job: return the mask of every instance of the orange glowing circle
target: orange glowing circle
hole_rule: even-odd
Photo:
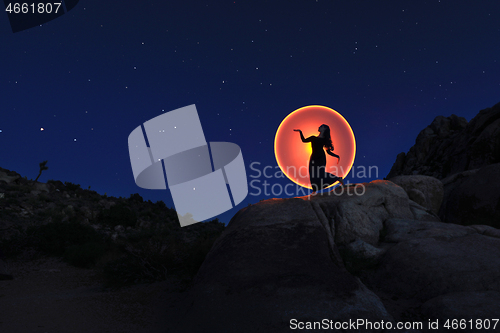
[[[291,180],[297,184],[307,188],[312,189],[310,181],[308,168],[310,155],[312,151],[311,147],[311,143],[303,143],[300,137],[300,133],[292,130],[297,129],[302,130],[304,137],[315,136],[319,135],[318,129],[323,124],[330,126],[330,132],[335,154],[340,155],[340,161],[337,165],[337,158],[326,154],[327,158],[326,171],[340,177],[346,177],[352,168],[355,159],[356,147],[354,134],[349,124],[342,115],[330,108],[318,105],[312,105],[300,108],[289,114],[281,123],[276,133],[274,147],[276,159],[279,166],[283,173]]]

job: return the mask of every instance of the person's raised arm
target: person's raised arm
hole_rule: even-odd
[[[294,129],[294,131],[299,132],[301,137],[302,142],[311,142],[313,137],[313,136],[306,138],[308,139],[304,138],[302,131],[299,129]]]

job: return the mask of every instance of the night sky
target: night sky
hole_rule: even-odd
[[[152,201],[163,200],[170,208],[174,204],[168,191],[141,189],[135,185],[128,153],[128,134],[140,124],[165,112],[195,103],[207,141],[236,142],[241,148],[249,180],[265,181],[249,165],[258,161],[260,171],[266,166],[277,167],[274,151],[274,137],[279,124],[290,112],[307,105],[323,105],[336,110],[350,123],[356,137],[357,151],[354,168],[376,166],[379,174],[363,179],[347,177],[352,182],[364,182],[386,177],[398,153],[408,151],[420,131],[437,116],[455,114],[470,120],[481,110],[500,102],[500,1],[338,1],[326,0],[248,1],[113,1],[81,0],[75,8],[59,18],[28,30],[12,33],[5,13],[0,16],[1,61],[0,84],[2,99],[0,118],[0,166],[33,179],[38,175],[39,163],[47,159],[49,168],[40,178],[41,183],[51,179],[71,182],[107,195],[128,197],[135,192]],[[263,199],[288,195],[265,195],[261,186],[261,194],[254,188],[241,204],[219,217],[226,224],[239,208]],[[267,183],[286,185],[291,180],[272,177]]]

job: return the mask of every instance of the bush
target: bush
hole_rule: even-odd
[[[117,288],[129,285],[165,280],[167,276],[175,274],[178,270],[180,262],[175,256],[176,250],[182,246],[181,241],[172,237],[172,235],[166,235],[164,231],[156,231],[152,229],[148,229],[131,235],[127,238],[127,242],[122,244],[121,249],[122,257],[108,262],[103,267],[102,272],[106,287]]]
[[[79,184],[75,184],[70,182],[64,182],[64,184],[66,188],[66,190],[71,191],[76,191],[82,188],[80,186]]]
[[[118,203],[109,209],[101,210],[97,217],[97,222],[108,225],[114,227],[118,225],[129,226],[135,226],[137,219],[136,213],[128,208],[124,203]]]
[[[64,256],[67,250],[72,247],[80,246],[81,250],[85,250],[90,248],[89,245],[82,246],[86,244],[94,244],[96,247],[104,244],[104,240],[100,234],[91,227],[78,223],[53,222],[40,226],[32,226],[28,227],[26,233],[33,239],[33,243],[37,246],[39,250],[49,255]],[[72,251],[74,256],[75,247],[70,251]]]
[[[208,253],[211,249],[215,241],[220,234],[218,235],[204,235],[197,238],[187,250],[187,258],[184,264],[184,270],[190,277],[194,277],[197,273],[199,269],[204,261]]]
[[[144,201],[142,197],[137,193],[133,194],[132,193],[128,199],[129,201],[134,202],[142,203]]]
[[[109,246],[101,235],[96,232],[92,227],[76,223],[51,222],[47,224],[39,226],[30,226],[24,231],[20,226],[18,231],[10,239],[0,241],[0,251],[7,257],[14,257],[19,255],[28,249],[38,250],[44,254],[61,257],[68,263],[75,266],[88,268],[94,266],[97,260],[105,254]]]
[[[10,238],[6,239],[0,239],[0,253],[7,258],[15,257],[15,256],[19,255],[27,248],[31,245],[30,239],[27,236],[25,231],[20,225],[14,228],[17,232],[13,233]]]
[[[190,281],[198,271],[210,249],[223,230],[223,224],[215,220],[207,223],[221,224],[221,228],[215,228],[211,231],[202,232],[195,240],[190,243],[182,242],[182,237],[173,230],[165,226],[160,230],[144,230],[128,237],[128,245],[124,247],[124,257],[108,262],[104,267],[102,271],[106,286],[116,288],[137,283],[149,282],[165,280],[169,276],[175,276]]]

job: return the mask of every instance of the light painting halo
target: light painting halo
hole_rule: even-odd
[[[299,185],[307,188],[312,189],[309,177],[308,166],[311,153],[311,143],[303,143],[298,132],[293,131],[293,129],[301,129],[305,138],[319,135],[318,129],[323,123],[330,127],[331,136],[334,147],[334,153],[340,156],[340,161],[339,165],[336,158],[326,154],[327,158],[326,171],[344,178],[349,174],[354,162],[356,150],[355,138],[352,129],[346,119],[338,112],[330,108],[319,105],[311,105],[297,109],[286,116],[279,126],[275,136],[274,149],[277,162],[281,170],[290,180]],[[328,187],[334,186],[337,182]]]

